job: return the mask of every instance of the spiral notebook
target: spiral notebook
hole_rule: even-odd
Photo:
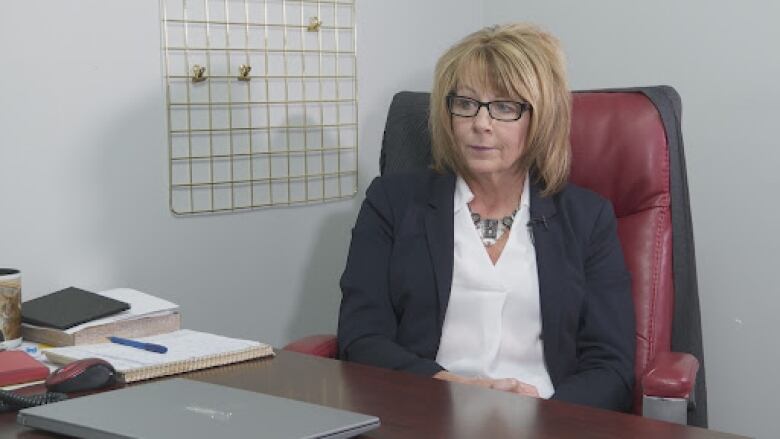
[[[112,364],[120,377],[127,383],[245,361],[251,359],[274,355],[272,346],[254,341],[226,337],[208,333],[183,329],[165,334],[135,339],[140,341],[162,345],[168,348],[167,353],[161,354],[127,346],[111,343],[84,345],[47,349],[43,351],[49,361],[58,364],[64,364],[81,359],[95,357],[104,359]]]

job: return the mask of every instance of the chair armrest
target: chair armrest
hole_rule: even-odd
[[[305,337],[294,341],[285,346],[283,350],[291,351],[329,358],[335,358],[337,354],[337,343],[335,335],[326,334],[321,335],[314,335]]]
[[[693,389],[699,367],[699,361],[692,355],[687,353],[661,352],[656,355],[642,379],[643,395],[667,398],[689,398]]]

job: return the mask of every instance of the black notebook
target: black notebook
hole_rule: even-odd
[[[54,328],[64,330],[77,325],[124,311],[131,307],[128,303],[120,301],[74,287],[70,287],[65,289],[34,299],[22,303],[22,321],[27,324]]]

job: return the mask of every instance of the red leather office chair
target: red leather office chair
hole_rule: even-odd
[[[571,182],[595,191],[612,201],[618,221],[618,232],[632,278],[637,326],[635,413],[675,422],[706,426],[706,392],[702,359],[701,330],[692,231],[680,121],[681,108],[679,95],[669,86],[643,88],[574,92],[571,138],[573,156]],[[426,167],[430,162],[430,141],[427,130],[428,93],[403,92],[396,95],[390,108],[383,144],[380,166],[383,173]],[[336,340],[331,334],[304,338],[290,344],[284,349],[335,358],[337,351]]]

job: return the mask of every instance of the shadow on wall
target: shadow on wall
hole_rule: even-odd
[[[360,116],[358,146],[359,153],[357,194],[352,200],[352,209],[345,209],[323,219],[305,273],[304,291],[300,295],[300,301],[291,319],[287,332],[290,341],[309,335],[325,333],[336,334],[341,293],[339,281],[345,267],[353,227],[367,187],[379,173],[378,167],[382,138],[388,109],[396,90],[388,88],[380,93],[362,101],[380,102],[380,105],[361,106],[358,111]]]
[[[357,199],[353,199],[354,208],[342,211],[326,217],[321,222],[317,235],[317,242],[312,245],[312,252],[303,272],[304,276],[303,290],[299,296],[300,300],[291,316],[290,322],[286,332],[289,336],[291,341],[306,336],[321,333],[336,333],[338,313],[341,296],[339,285],[339,280],[345,266],[347,252],[351,237],[351,232],[355,219],[354,212],[359,204]]]
[[[357,201],[353,199],[334,203],[233,213],[175,217],[168,209],[168,147],[165,133],[163,101],[155,88],[134,103],[117,110],[116,123],[101,127],[87,143],[91,147],[84,171],[101,183],[90,187],[84,195],[86,205],[95,206],[93,212],[84,212],[82,220],[91,237],[82,249],[92,263],[90,269],[102,274],[99,279],[86,283],[85,288],[98,290],[110,287],[125,286],[136,288],[180,304],[185,318],[184,326],[234,336],[258,339],[279,345],[295,337],[317,332],[335,331],[340,295],[337,282],[343,268]],[[307,242],[288,241],[283,232],[302,228]]]
[[[360,111],[358,194],[352,199],[316,205],[265,211],[265,215],[249,214],[230,214],[176,218],[168,211],[168,160],[164,102],[155,88],[121,110],[121,122],[100,130],[89,140],[92,156],[85,170],[99,181],[87,195],[94,210],[83,214],[84,225],[90,238],[82,249],[92,263],[85,271],[103,274],[84,287],[98,289],[117,286],[135,287],[182,304],[189,325],[237,336],[250,336],[260,329],[265,340],[280,346],[294,339],[317,333],[336,333],[340,297],[339,280],[344,268],[353,226],[367,185],[378,173],[378,161],[386,115],[394,90],[387,90],[371,100],[376,103]],[[307,243],[287,242],[273,230],[286,230],[292,223],[306,227]],[[261,283],[279,287],[280,297],[265,299]],[[239,308],[232,320],[214,319],[209,317],[235,306]],[[234,256],[235,247],[243,252],[241,259]],[[250,231],[247,237],[235,232]]]

